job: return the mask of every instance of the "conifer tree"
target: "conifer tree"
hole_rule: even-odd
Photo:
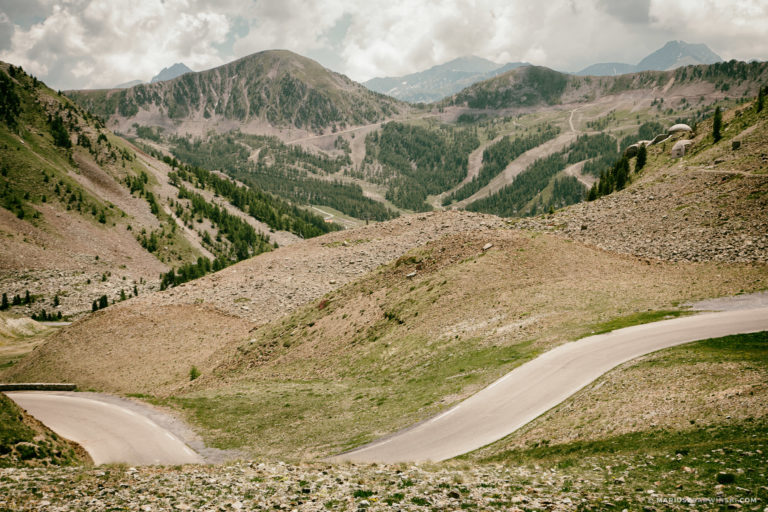
[[[635,168],[635,172],[639,171],[645,166],[647,159],[647,150],[645,144],[640,144],[637,155]]]
[[[721,133],[722,123],[722,113],[720,107],[718,106],[715,111],[713,119],[713,138],[715,143],[719,141],[722,137]]]
[[[0,310],[7,310],[9,307],[9,303],[7,293],[3,293],[2,296],[2,301],[0,304]]]

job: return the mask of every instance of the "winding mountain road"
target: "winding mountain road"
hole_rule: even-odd
[[[126,407],[72,393],[31,391],[27,392],[7,392],[7,396],[60,436],[78,443],[88,452],[95,464],[116,463],[126,463],[136,465],[204,463],[203,459],[176,436],[147,417]]]
[[[768,306],[755,309],[728,311],[703,314],[630,327],[564,344],[518,367],[481,391],[437,416],[395,434],[349,452],[332,457],[331,461],[371,462],[382,463],[439,461],[458,456],[503,438],[558,404],[611,369],[634,358],[662,349],[702,339],[768,330]]]

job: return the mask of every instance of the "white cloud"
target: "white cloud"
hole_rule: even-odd
[[[108,87],[132,79],[148,79],[161,69],[175,62],[182,61],[194,69],[219,64],[223,61],[213,45],[224,40],[229,29],[229,21],[225,15],[204,11],[190,12],[188,3],[183,0],[116,2],[108,0],[66,2],[56,6],[45,20],[26,29],[16,25],[11,47],[0,52],[0,59],[22,65],[26,69],[57,88]]]
[[[279,48],[316,56],[327,64],[357,80],[415,72],[460,56],[473,54],[499,62],[524,60],[572,72],[594,62],[615,61],[634,63],[672,38],[707,44],[725,58],[768,58],[768,38],[763,37],[768,21],[768,4],[763,0],[555,0],[540,3],[523,0],[295,0],[134,0],[128,3],[111,0],[28,0],[21,9],[16,0],[0,0],[0,59],[20,64],[56,88],[103,87],[137,78],[148,79],[164,67],[180,61],[199,71],[258,51]]]

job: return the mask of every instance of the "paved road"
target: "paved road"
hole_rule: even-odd
[[[95,464],[114,463],[121,462],[136,465],[202,463],[203,459],[173,434],[141,414],[118,405],[80,396],[75,393],[47,392],[7,392],[7,396],[16,402],[29,413],[62,437],[79,443],[91,456]]]
[[[436,461],[448,459],[476,449],[502,438],[539,416],[617,365],[653,351],[701,339],[768,330],[768,306],[756,309],[710,313],[636,326],[564,344],[517,368],[473,396],[435,417],[410,428],[347,453],[330,458],[335,461],[378,462],[382,463]]]

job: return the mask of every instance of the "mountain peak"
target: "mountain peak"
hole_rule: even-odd
[[[154,83],[162,81],[167,81],[187,73],[194,72],[188,67],[182,63],[176,63],[171,66],[167,68],[163,68],[158,74],[151,79],[150,83]]]
[[[715,53],[704,43],[693,44],[680,40],[670,40],[660,48],[643,59],[636,65],[615,62],[594,64],[579,71],[575,75],[611,76],[649,70],[665,71],[688,65],[711,64],[724,61],[721,57]]]
[[[693,44],[680,40],[673,40],[666,43],[663,47],[649,55],[639,62],[636,69],[640,71],[649,70],[667,70],[676,68],[681,66],[695,64],[711,64],[719,62],[723,60],[720,56],[716,54],[705,44]]]

